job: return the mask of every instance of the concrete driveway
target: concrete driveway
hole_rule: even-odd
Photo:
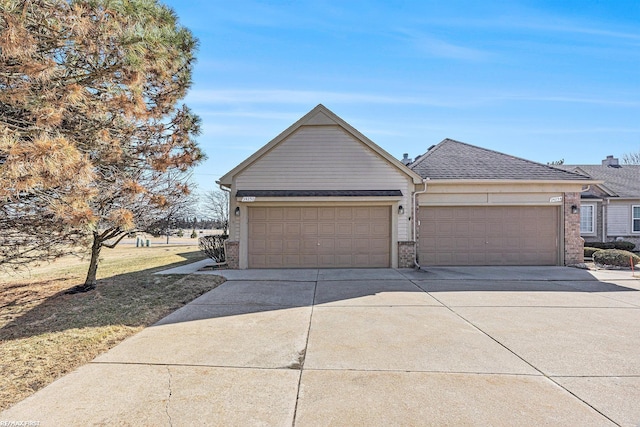
[[[640,424],[640,283],[629,271],[586,271],[559,267],[432,268],[427,273],[410,270],[274,270],[222,271],[229,281],[1,414],[0,421],[41,421],[40,425],[267,425],[271,426],[438,425],[636,425]]]

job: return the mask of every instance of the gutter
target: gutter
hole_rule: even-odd
[[[416,226],[418,221],[417,216],[418,206],[417,197],[419,194],[423,194],[427,192],[427,182],[431,178],[425,178],[422,182],[424,186],[423,190],[414,192],[413,195],[413,237],[415,241],[414,256],[414,267],[420,271],[421,267],[418,262],[418,250],[417,252],[418,247],[417,232]]]

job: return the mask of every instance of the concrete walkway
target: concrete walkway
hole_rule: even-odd
[[[640,282],[627,271],[590,272],[567,268],[435,268],[423,273],[410,270],[280,270],[220,271],[229,281],[0,415],[4,421],[41,421],[40,425],[210,425],[329,426],[378,425],[639,425],[640,417]]]

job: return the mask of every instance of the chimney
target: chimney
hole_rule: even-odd
[[[404,153],[402,158],[401,161],[404,165],[407,165],[412,162],[412,160],[408,158],[408,153]]]
[[[607,159],[602,160],[602,165],[604,166],[615,167],[619,167],[619,162],[618,158],[614,158],[613,155],[609,155],[605,158]]]

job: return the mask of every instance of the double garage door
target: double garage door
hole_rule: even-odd
[[[249,229],[248,242],[248,260],[249,268],[317,268],[361,267],[390,267],[391,248],[391,218],[389,206],[325,206],[297,207],[287,206],[285,207],[249,207],[248,212]]]
[[[559,261],[558,249],[559,245],[559,208],[555,206],[500,206],[432,207],[424,206],[419,209],[420,231],[418,251],[420,262],[424,266],[435,265],[557,265]]]

